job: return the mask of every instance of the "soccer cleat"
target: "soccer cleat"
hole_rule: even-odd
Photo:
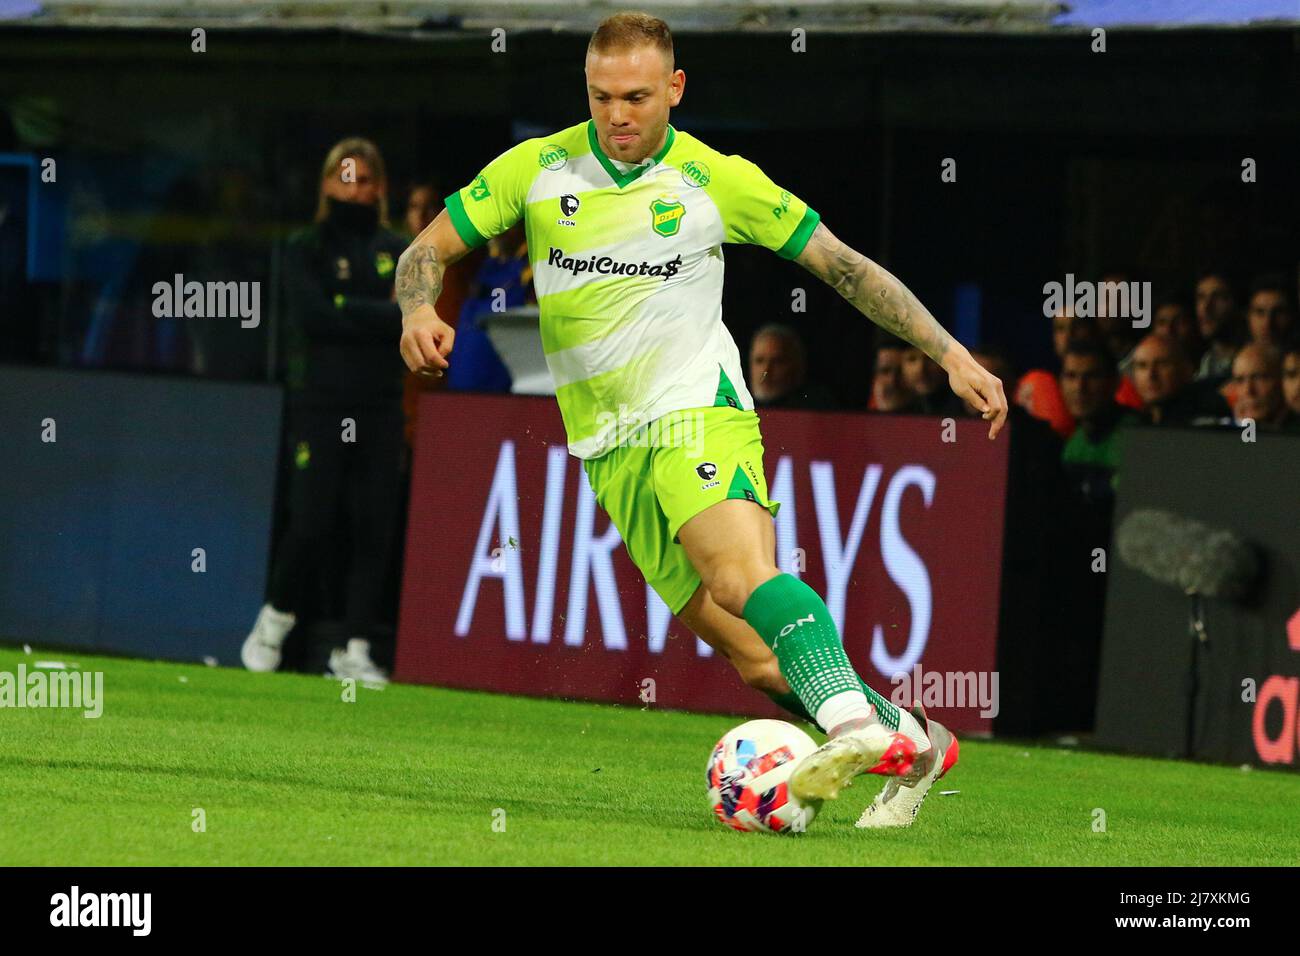
[[[349,639],[346,649],[336,649],[331,652],[329,663],[330,675],[339,678],[351,678],[367,684],[387,684],[388,675],[374,663],[370,656],[370,641],[360,638]]]
[[[277,610],[268,602],[261,609],[252,630],[241,647],[241,661],[248,670],[258,672],[273,672],[280,666],[283,641],[296,622],[295,615]]]
[[[835,799],[843,788],[850,785],[854,777],[866,772],[890,775],[908,773],[916,756],[915,743],[904,734],[888,731],[874,716],[871,721],[828,740],[823,746],[800,762],[792,774],[789,782],[790,790],[799,801],[809,801]]]
[[[923,707],[918,702],[911,711],[926,732],[932,746],[920,755],[908,774],[891,778],[882,791],[864,811],[855,825],[859,828],[907,827],[912,825],[926,796],[935,781],[943,777],[958,761],[959,749],[957,738],[941,724],[927,718]]]

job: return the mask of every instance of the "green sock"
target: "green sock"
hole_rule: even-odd
[[[896,705],[873,690],[859,677],[859,681],[862,690],[870,703],[874,705],[877,711],[877,715],[884,726],[890,730],[895,731],[899,730],[900,712]]]
[[[898,726],[898,711],[890,702],[869,688],[856,673],[848,659],[830,613],[820,596],[809,586],[791,575],[782,573],[756,588],[745,604],[743,617],[775,652],[782,673],[807,714],[816,714],[819,707],[832,696],[849,691],[861,691],[874,706],[882,723],[895,731]],[[793,709],[778,699],[788,709]]]

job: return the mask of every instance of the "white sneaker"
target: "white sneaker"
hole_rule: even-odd
[[[334,649],[331,653],[329,663],[330,674],[338,678],[351,678],[366,683],[382,685],[388,683],[388,675],[374,663],[370,656],[370,641],[360,638],[353,638],[348,641],[346,649]]]
[[[859,828],[887,828],[911,826],[933,784],[947,773],[958,761],[959,749],[957,738],[945,727],[935,720],[928,719],[923,708],[918,702],[912,712],[928,736],[931,746],[918,756],[912,769],[907,775],[890,778],[883,790],[864,811],[855,826]]]
[[[909,772],[916,754],[916,744],[905,734],[888,731],[874,716],[869,720],[843,732],[827,741],[823,746],[800,762],[790,777],[789,788],[796,798],[805,802],[833,799],[860,774],[868,772],[886,775],[899,775]]]
[[[241,647],[241,661],[248,670],[258,672],[274,672],[280,665],[284,639],[297,622],[294,614],[276,610],[271,604],[267,603],[261,609],[252,630]]]

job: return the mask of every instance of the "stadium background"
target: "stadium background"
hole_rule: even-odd
[[[230,663],[260,597],[274,514],[281,370],[278,242],[313,209],[319,156],[343,134],[366,134],[384,149],[393,186],[431,175],[449,192],[512,142],[582,119],[580,40],[596,13],[582,6],[554,33],[556,4],[515,5],[483,20],[445,16],[437,4],[296,17],[274,4],[194,13],[150,5],[5,5],[0,41],[0,165],[8,207],[0,298],[0,432],[15,453],[3,476],[0,633],[6,640],[72,644],[149,656]],[[1201,20],[1209,4],[1131,5],[1129,26],[1106,19],[1119,4],[1062,13],[1051,3],[933,5],[891,4],[868,25],[838,23],[834,7],[808,18],[810,52],[791,56],[789,26],[774,8],[739,31],[699,13],[674,26],[688,94],[672,121],[722,150],[748,156],[818,209],[840,236],[902,277],[960,339],[1005,341],[1023,369],[1049,360],[1041,284],[1070,272],[1094,277],[1122,267],[1160,284],[1180,280],[1209,260],[1243,274],[1296,267],[1296,26],[1285,4],[1216,5],[1218,25]],[[1002,731],[1087,729],[1093,701],[1071,700],[1068,713],[1051,710],[1069,661],[1054,643],[1089,589],[1064,590],[1027,544],[1051,517],[1008,495],[996,621],[985,625],[1005,674]],[[864,407],[870,385],[871,327],[820,285],[771,267],[761,250],[731,247],[724,313],[738,342],[783,311],[792,281],[809,290],[805,332],[813,370],[846,406]],[[148,288],[174,271],[260,281],[267,290],[259,329],[219,321],[167,324],[148,315]],[[1224,639],[1284,641],[1296,600],[1296,552],[1272,545],[1275,591],[1253,626],[1224,623]],[[1120,648],[1170,625],[1138,597],[1106,633]],[[1265,468],[1239,492],[1260,499],[1262,526],[1294,527],[1294,500],[1257,492],[1285,472]],[[1205,520],[1221,515],[1195,467],[1166,468],[1144,493],[1158,503],[1175,480],[1193,484]],[[84,440],[55,464],[32,439],[47,415]],[[1260,717],[1266,742],[1294,732],[1294,705]],[[1120,699],[1144,693],[1143,669],[1112,667]],[[187,559],[196,540],[224,558],[197,582]],[[1260,759],[1242,736],[1202,757]],[[40,158],[59,160],[58,188],[34,190]],[[1106,53],[1090,52],[1088,26],[1109,26]],[[1237,174],[1244,155],[1258,160],[1260,181],[1245,185]],[[1168,741],[1113,740],[1113,744],[1179,753]],[[488,30],[507,28],[508,53],[490,52]],[[939,163],[957,156],[957,182],[939,185]],[[1200,463],[1199,436],[1188,433],[1181,463]],[[193,26],[208,29],[206,53],[191,51]],[[1160,694],[1178,702],[1189,690],[1176,680]],[[1297,668],[1281,657],[1271,664],[1290,682]],[[852,493],[840,492],[841,521],[852,515]],[[619,678],[627,703],[636,703],[636,685]],[[1220,677],[1221,686],[1239,686],[1239,667]]]

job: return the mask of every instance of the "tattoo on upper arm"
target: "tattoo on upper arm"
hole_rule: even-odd
[[[433,245],[416,242],[404,252],[399,259],[395,276],[396,297],[403,314],[407,315],[423,304],[434,305],[442,291],[444,265],[439,259],[437,251]]]
[[[908,289],[885,269],[836,238],[823,223],[819,223],[798,261],[833,288],[843,297],[885,330],[920,348],[940,363],[952,344],[951,336]]]

